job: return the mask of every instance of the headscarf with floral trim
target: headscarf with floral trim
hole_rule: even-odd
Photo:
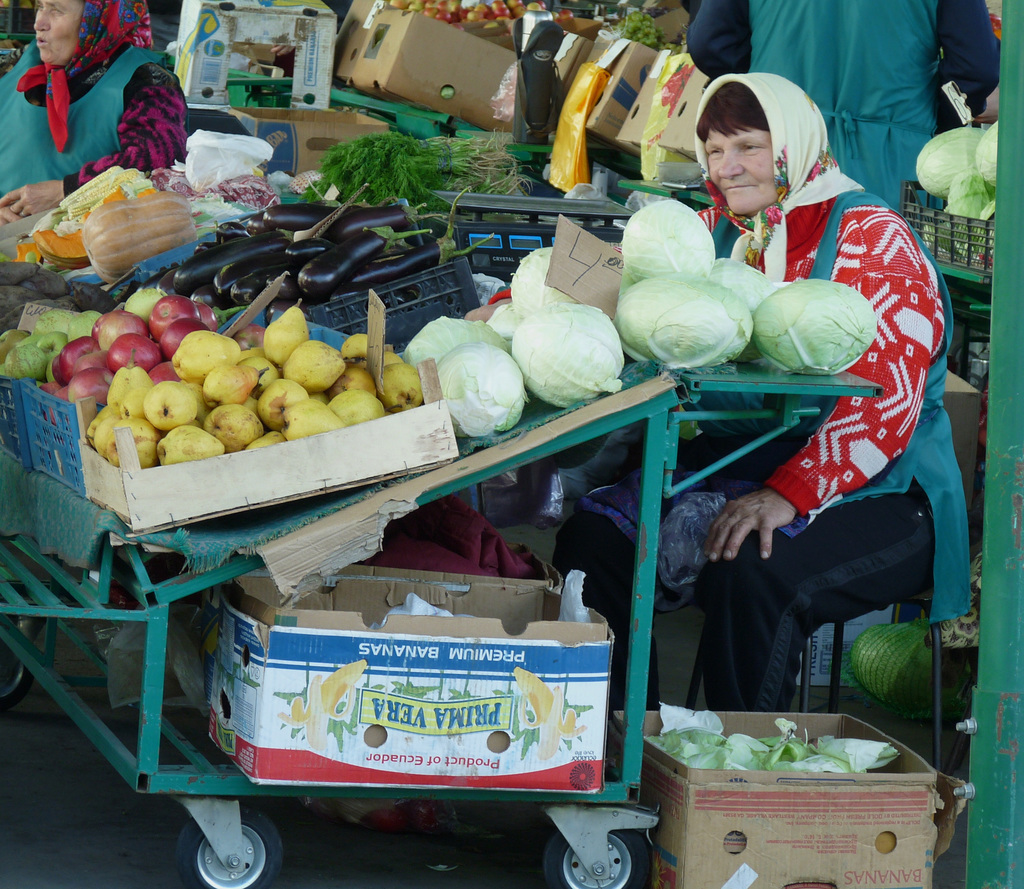
[[[70,104],[68,80],[106,61],[122,47],[128,44],[148,49],[152,43],[149,14],[146,0],[85,0],[77,50],[65,67],[55,66],[43,63],[32,68],[18,81],[17,89],[22,92],[46,84],[46,103],[50,130],[58,151],[63,153],[68,137],[67,117]]]
[[[736,81],[750,88],[761,105],[768,122],[775,162],[776,201],[753,217],[740,217],[730,211],[723,195],[709,178],[707,155],[701,140],[696,138],[696,153],[709,191],[717,208],[743,231],[732,250],[732,258],[759,268],[762,258],[765,273],[773,282],[785,281],[787,246],[786,214],[797,207],[821,203],[850,190],[863,191],[863,187],[841,172],[829,146],[825,122],[817,106],[800,87],[783,77],[765,73],[723,75],[710,83],[704,93],[697,111],[697,121],[701,118],[708,101],[723,84]]]

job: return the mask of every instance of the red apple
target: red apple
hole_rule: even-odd
[[[159,299],[153,306],[149,319],[149,332],[154,340],[159,341],[164,332],[170,324],[179,319],[186,318],[199,320],[200,316],[196,303],[186,297],[175,294],[167,294]]]
[[[118,337],[111,343],[107,357],[107,367],[112,372],[116,372],[120,368],[134,364],[143,368],[148,371],[163,360],[159,345],[147,336],[133,333],[129,333]]]
[[[168,360],[160,363],[155,366],[149,371],[149,375],[154,384],[159,382],[168,381],[180,381],[180,378],[174,368],[172,362]]]
[[[98,404],[105,404],[108,390],[114,374],[106,367],[91,367],[83,370],[73,376],[67,387],[67,396],[69,401],[74,402],[89,396],[93,396]]]
[[[57,392],[62,388],[62,384],[56,381],[46,381],[48,382],[39,383],[38,388],[50,394],[56,395]]]
[[[68,386],[63,386],[54,393],[56,397],[66,401],[68,400]]]
[[[192,318],[179,318],[169,325],[160,338],[159,345],[163,359],[170,360],[186,335],[194,331],[209,331],[201,320]]]
[[[252,323],[243,328],[232,336],[239,344],[243,350],[246,350],[263,346],[265,327],[258,324]]]
[[[220,326],[216,314],[211,306],[200,301],[194,300],[197,309],[199,313],[200,319],[206,326],[209,329],[216,332]]]
[[[92,331],[92,335],[99,345],[100,349],[108,350],[113,341],[122,335],[131,333],[146,337],[149,331],[146,321],[137,315],[122,309],[115,309],[101,315],[96,321]]]
[[[106,368],[107,350],[98,350],[86,354],[79,357],[72,369],[72,376],[89,367],[101,367]]]
[[[99,350],[99,343],[91,336],[83,336],[68,342],[61,350],[54,361],[53,370],[55,380],[61,385],[67,385],[74,373],[74,366],[78,359],[84,355]]]

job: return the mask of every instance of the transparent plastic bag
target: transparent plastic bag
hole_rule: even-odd
[[[490,101],[494,114],[495,119],[510,122],[514,118],[518,66],[514,62],[506,71],[501,80],[496,92]]]
[[[659,538],[657,568],[664,599],[660,610],[669,610],[691,604],[693,600],[693,584],[707,560],[703,550],[709,527],[727,501],[723,494],[714,492],[694,492],[684,495],[662,520]]]
[[[206,191],[224,181],[245,175],[252,175],[260,166],[270,160],[273,155],[273,148],[266,140],[250,136],[221,133],[198,129],[189,136],[186,143],[185,175],[190,187],[199,192]]]
[[[529,524],[542,530],[553,527],[562,521],[563,491],[558,468],[553,458],[548,457],[503,473],[480,484],[478,490],[480,502],[479,510],[489,522],[497,528],[505,528],[517,525]]]

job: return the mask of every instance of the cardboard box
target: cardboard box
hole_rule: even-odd
[[[952,428],[954,449],[962,477],[966,504],[970,508],[974,498],[975,477],[979,431],[980,403],[981,392],[950,371],[947,373],[943,403],[950,420]]]
[[[670,54],[670,50],[661,50],[658,54],[648,73],[647,77],[627,115],[617,137],[619,142],[626,143],[640,147],[647,120],[651,112],[655,96],[658,91],[658,79]]]
[[[618,142],[618,136],[658,55],[657,51],[636,42],[618,40],[610,43],[599,39],[595,44],[589,59],[608,69],[611,76],[609,81],[587,120],[587,133],[605,142],[639,156],[639,146]]]
[[[827,686],[830,681],[830,673],[834,656],[834,625],[830,623],[822,626],[811,637],[811,647],[810,684],[814,686]],[[868,613],[844,622],[843,639],[841,657],[846,656],[850,651],[857,636],[866,629],[872,626],[892,622],[893,606],[889,607]]]
[[[592,624],[557,621],[560,579],[550,567],[544,580],[520,580],[352,566],[333,579],[338,584],[304,600],[302,610],[275,608],[279,593],[270,578],[242,577],[245,592],[223,606],[210,718],[210,736],[255,783],[497,788],[597,792],[602,786],[610,645],[608,626],[592,611]],[[453,613],[453,617],[392,615],[380,629],[371,628],[411,593]]]
[[[932,816],[943,809],[937,774],[918,754],[865,723],[842,714],[782,714],[813,738],[825,735],[887,741],[899,751],[899,757],[882,769],[855,774],[690,769],[645,741],[641,786],[641,803],[660,806],[660,822],[652,833],[654,886],[676,889],[684,887],[809,886],[858,887],[865,889],[894,889],[898,887],[931,887],[939,830]],[[740,731],[755,737],[778,736],[774,721],[780,714],[720,713],[727,736]],[[649,735],[660,731],[659,714],[650,714],[644,731]]]
[[[274,148],[274,154],[266,166],[266,174],[282,171],[292,174],[319,169],[321,159],[328,148],[340,142],[346,142],[369,133],[389,131],[388,124],[361,113],[349,111],[320,111],[262,108],[231,109],[231,113],[241,121],[251,135],[264,139]]]
[[[228,105],[227,83],[232,52],[256,45],[290,44],[296,46],[291,103],[292,108],[323,109],[329,107],[333,62],[334,39],[337,22],[335,13],[319,0],[311,0],[299,6],[283,0],[234,0],[230,4],[207,0],[184,0],[181,10],[175,71],[189,103]]]
[[[353,0],[348,12],[339,27],[336,37],[334,61],[334,77],[345,84],[349,84],[356,64],[371,33],[373,16],[387,5],[386,0]]]
[[[712,79],[695,67],[688,78],[678,102],[662,134],[659,146],[696,160],[695,145],[695,130],[697,119],[697,109],[705,88]]]
[[[485,130],[509,130],[512,123],[496,120],[490,102],[507,70],[516,60],[514,52],[467,34],[449,25],[415,12],[388,7],[374,14],[372,32],[352,72],[352,83],[358,90],[389,99],[398,99],[458,118]]]

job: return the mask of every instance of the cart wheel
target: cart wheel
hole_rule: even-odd
[[[650,867],[649,848],[645,837],[639,830],[612,831],[608,835],[608,847],[610,863],[609,873],[598,881],[588,872],[561,833],[554,833],[545,847],[543,866],[545,878],[550,889],[638,889],[646,885]]]
[[[28,694],[33,682],[33,675],[8,647],[0,643],[0,713],[15,706]]]
[[[190,818],[179,835],[176,850],[176,862],[180,878],[186,889],[269,889],[280,871],[283,855],[281,838],[272,821],[261,813],[242,806],[241,811],[241,830],[246,841],[246,852],[237,869],[228,869],[220,862],[198,824]]]

